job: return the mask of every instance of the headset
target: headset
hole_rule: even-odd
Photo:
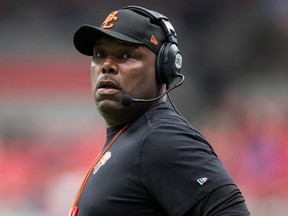
[[[158,84],[168,84],[168,86],[175,81],[176,78],[180,76],[183,83],[184,76],[180,74],[181,69],[182,65],[182,56],[180,51],[178,48],[177,34],[172,25],[167,17],[159,13],[142,7],[136,6],[128,6],[121,9],[128,9],[147,17],[150,18],[150,22],[159,26],[163,29],[167,37],[167,41],[161,46],[159,52],[157,56],[155,68],[156,72],[156,79]]]

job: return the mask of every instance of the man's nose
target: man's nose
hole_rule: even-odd
[[[105,59],[105,60],[102,66],[102,73],[114,73],[114,74],[118,73],[118,67],[117,63],[113,57],[109,56]]]

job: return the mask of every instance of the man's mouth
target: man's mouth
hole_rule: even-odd
[[[113,94],[119,91],[120,89],[118,85],[114,82],[109,80],[104,80],[100,81],[97,87],[97,89],[98,93],[103,94]]]

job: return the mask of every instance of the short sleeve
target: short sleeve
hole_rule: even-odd
[[[169,215],[182,215],[210,192],[217,188],[227,184],[234,184],[231,178],[209,144],[197,132],[187,127],[183,127],[173,124],[168,124],[153,128],[144,141],[142,149],[140,171],[140,180],[146,189]]]

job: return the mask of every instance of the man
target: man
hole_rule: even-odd
[[[107,129],[107,140],[101,153],[90,167],[76,196],[69,215],[88,216],[97,215],[102,216],[129,215],[133,216],[196,215],[249,215],[243,196],[229,175],[225,170],[211,147],[200,133],[193,129],[190,125],[170,104],[166,103],[166,93],[183,82],[184,78],[180,73],[182,58],[179,50],[175,31],[167,18],[160,14],[134,5],[111,12],[100,27],[85,25],[81,26],[74,34],[74,44],[77,50],[84,55],[93,56],[91,67],[92,92],[98,110],[105,120]],[[171,88],[177,77],[181,78],[180,82]]]

